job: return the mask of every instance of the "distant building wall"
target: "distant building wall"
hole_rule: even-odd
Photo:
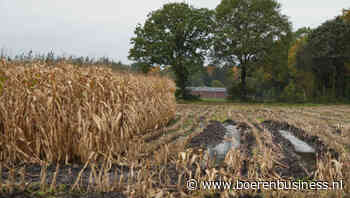
[[[194,95],[198,95],[202,98],[221,98],[223,99],[227,97],[227,92],[226,88],[208,87],[188,87],[187,89],[191,90],[191,93]]]

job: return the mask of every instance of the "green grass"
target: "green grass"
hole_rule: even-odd
[[[204,102],[230,102],[230,101],[224,98],[201,98],[201,101]]]
[[[260,105],[273,106],[292,107],[312,107],[323,106],[328,105],[326,106],[333,105],[345,105],[349,103],[300,103],[294,102],[296,103],[288,102],[282,102],[270,101],[266,102],[254,101],[248,101],[244,102],[237,100],[232,100],[220,98],[200,98],[200,100],[196,100],[188,101],[182,100],[176,101],[180,104],[197,104],[210,105],[229,104],[238,104],[245,105],[253,104]]]
[[[200,100],[191,100],[193,101],[180,100],[176,101],[180,104],[223,104],[230,103],[232,102],[226,99],[218,98],[200,98]]]

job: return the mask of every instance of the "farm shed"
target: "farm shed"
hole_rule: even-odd
[[[227,92],[226,88],[212,87],[188,87],[186,88],[192,91],[190,92],[194,95],[198,95],[202,98],[223,98],[223,99],[227,97]]]

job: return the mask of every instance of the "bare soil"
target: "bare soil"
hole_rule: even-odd
[[[187,145],[188,148],[204,148],[210,145],[210,146],[214,146],[220,143],[224,140],[224,138],[226,131],[225,127],[218,121],[215,121],[211,120],[210,122],[209,120],[209,125],[198,135],[192,138],[190,142]]]

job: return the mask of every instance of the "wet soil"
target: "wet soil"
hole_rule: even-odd
[[[295,152],[293,145],[287,140],[280,135],[279,130],[284,130],[289,131],[298,138],[306,142],[316,150],[316,154],[321,156],[326,152],[330,152],[333,158],[337,158],[340,155],[332,149],[328,148],[317,136],[308,136],[305,132],[298,128],[287,124],[270,120],[260,124],[255,124],[260,132],[265,128],[272,133],[273,143],[282,145],[282,150],[283,154],[282,163],[288,164],[289,168],[275,167],[277,173],[285,177],[303,178],[308,177],[309,173],[312,173],[314,167],[312,163],[306,164],[314,159],[314,155],[310,155],[306,161],[307,156],[300,156],[300,153]],[[85,165],[76,163],[75,165],[65,165],[60,166],[59,173],[57,177],[57,185],[65,184],[67,188],[58,194],[52,195],[55,197],[60,197],[64,198],[73,197],[126,197],[122,192],[104,193],[74,194],[69,193],[70,188],[74,183],[79,173]],[[226,129],[222,123],[217,121],[210,121],[208,126],[198,135],[192,138],[185,148],[207,148],[208,144],[214,146],[222,142],[226,133]],[[241,143],[239,147],[240,151],[249,159],[252,154],[252,149],[256,144],[256,140],[250,127],[244,123],[238,123],[232,120],[226,120],[224,124],[236,125],[241,135]],[[185,172],[171,164],[169,164],[165,167],[154,167],[149,170],[156,173],[158,169],[159,174],[165,174],[168,176],[160,178],[169,178],[172,185],[177,185],[179,173]],[[30,164],[25,166],[25,181],[39,183],[40,181],[41,166],[37,164]],[[123,166],[113,165],[109,172],[111,180],[117,179],[122,175],[126,178],[125,183],[128,179],[129,167]],[[41,197],[37,195],[34,196],[28,192],[15,192],[11,194],[0,194],[0,198],[5,197]],[[83,172],[81,187],[84,188],[88,186],[88,180],[91,171],[89,167]],[[51,165],[47,167],[47,183],[50,184],[56,169],[56,165]],[[4,167],[0,176],[3,180],[8,178],[9,174],[9,170]],[[241,175],[244,176],[247,172],[247,161],[242,161]],[[15,170],[15,179],[19,181],[20,175],[19,170]],[[192,166],[192,172],[195,173],[196,167]],[[39,190],[39,186],[38,186],[32,191]],[[186,175],[182,180],[182,182],[186,181]],[[161,173],[161,169],[166,171]],[[164,181],[165,184],[170,181]],[[133,170],[137,171],[137,168]],[[157,178],[159,175],[155,175]]]
[[[203,132],[196,136],[192,138],[190,142],[186,145],[186,148],[205,148],[209,145],[214,146],[222,142],[226,133],[226,129],[222,124],[221,122],[217,121],[209,121],[209,125],[203,130]]]
[[[239,149],[244,156],[248,159],[252,154],[252,147],[256,144],[256,140],[250,128],[247,124],[239,122],[232,120],[227,120],[222,123],[218,121],[210,121],[208,126],[203,130],[203,132],[192,138],[190,142],[185,146],[188,148],[192,148],[196,150],[201,149],[205,150],[210,147],[214,147],[219,144],[223,142],[227,130],[224,126],[225,124],[234,125],[236,126],[240,134],[240,144],[237,149]],[[246,175],[248,170],[247,169],[248,162],[245,159],[242,163],[242,167],[240,171],[242,176]],[[216,168],[227,166],[225,164],[220,162],[220,163],[215,164]]]
[[[300,129],[285,122],[279,122],[271,120],[267,121],[263,121],[262,125],[267,127],[271,129],[271,128],[277,130],[286,130],[290,132],[295,136],[310,145],[315,149],[317,154],[321,157],[323,157],[326,153],[330,153],[332,158],[336,159],[337,161],[339,158],[339,153],[333,149],[329,147],[317,136],[312,136],[307,133],[301,129]]]
[[[256,144],[256,139],[250,127],[245,123],[237,123],[237,127],[241,133],[241,140],[240,151],[241,149],[248,159],[251,155],[252,157],[252,152],[253,148]]]
[[[128,196],[119,191],[96,193],[95,192],[75,193],[70,191],[78,175],[85,165],[75,164],[73,165],[60,165],[58,174],[56,180],[56,185],[60,192],[48,194],[53,197],[62,198],[79,198],[77,197],[90,198],[94,197],[101,198],[123,198]],[[30,191],[16,191],[12,193],[0,193],[0,198],[5,197],[41,197],[40,195],[31,193],[40,191],[40,175],[42,168],[39,164],[33,164],[25,166],[25,181],[36,185],[32,185],[28,190]],[[176,168],[175,164],[164,165],[151,167],[147,170],[151,172],[156,173],[153,177],[154,180],[158,182],[157,179],[168,179],[160,182],[153,185],[160,187],[164,184],[167,183],[174,186],[178,184],[178,176],[185,171],[185,170],[180,167]],[[134,177],[130,177],[130,168],[126,166],[113,165],[107,173],[110,179],[110,185],[114,182],[119,182],[120,176],[123,175],[123,184],[133,183],[137,181],[136,173]],[[91,171],[90,166],[82,172],[79,188],[83,190],[87,189],[89,185],[89,178]],[[52,183],[52,179],[56,169],[56,165],[51,165],[46,168],[47,177],[46,175],[46,182],[47,187]],[[2,180],[8,179],[10,172],[8,168],[3,168],[2,175]],[[20,182],[21,175],[17,169],[14,172],[15,183]],[[185,181],[190,179],[186,174],[181,181],[182,185],[185,185]],[[194,174],[197,167],[193,166],[190,170]],[[138,172],[141,168],[133,168],[134,173]],[[168,191],[176,191],[176,187],[172,190],[168,188]],[[99,174],[98,170],[102,167],[97,167],[97,175]],[[61,185],[65,185],[63,189],[60,189]],[[49,195],[46,193],[45,197]]]
[[[280,134],[279,130],[287,130],[287,129],[280,127],[283,126],[275,123],[264,122],[263,125],[265,127],[269,130],[268,131],[272,133],[272,139],[273,143],[280,146],[282,153],[278,155],[281,158],[278,160],[284,164],[288,166],[288,167],[275,166],[275,171],[280,175],[283,177],[306,178],[308,175],[310,170],[311,171],[316,167],[309,167],[309,169],[307,169],[301,161],[302,157],[297,154],[294,149],[294,147],[290,141],[286,139]],[[310,163],[315,164],[315,158],[310,158],[312,159],[307,162]]]
[[[74,183],[80,172],[84,166],[83,164],[75,164],[71,165],[60,165],[56,180],[57,184],[56,187],[64,185],[64,188],[59,191],[58,194],[52,194],[52,196],[65,198],[72,197],[121,197],[127,197],[120,192],[106,193],[73,194],[70,191],[70,190]],[[24,181],[32,184],[29,188],[30,192],[35,192],[40,190],[40,184],[41,172],[43,168],[40,164],[26,164],[25,166],[21,166],[17,165],[14,167],[24,167]],[[123,175],[126,179],[129,172],[129,167],[125,166],[121,166],[113,165],[108,172],[111,182],[120,178],[120,175]],[[23,191],[16,191],[12,193],[2,194],[0,192],[0,197],[40,197],[40,195],[34,195],[29,192]],[[83,190],[87,188],[89,184],[89,179],[91,168],[89,167],[82,172],[80,186]],[[50,165],[46,167],[46,183],[48,187],[51,184],[56,170],[56,165]],[[2,167],[2,175],[0,175],[3,180],[7,180],[11,173],[9,167]],[[21,180],[21,170],[17,168],[13,169],[15,183],[19,183]],[[99,174],[98,170],[102,167],[97,167],[97,174]]]
[[[192,138],[190,142],[186,145],[186,148],[200,148],[204,149],[208,147],[208,146],[212,146],[214,147],[222,142],[226,133],[226,129],[223,124],[225,124],[236,125],[238,130],[239,130],[241,137],[241,141],[243,145],[244,143],[243,147],[247,147],[249,151],[251,147],[251,146],[255,144],[255,138],[252,134],[250,130],[247,130],[251,128],[250,127],[244,123],[239,123],[235,121],[231,120],[227,120],[222,123],[218,121],[213,120],[209,121],[209,125],[203,130],[203,132],[196,136]]]
[[[97,197],[106,198],[126,198],[128,197],[119,192],[106,192],[104,193],[88,193],[84,194],[72,193],[66,193],[62,194],[52,195],[50,196],[57,198],[99,198]],[[33,195],[32,193],[25,191],[16,191],[12,193],[6,193],[1,194],[0,192],[0,198],[34,198],[32,197],[38,198],[42,198],[47,197],[47,195],[43,196],[37,195],[39,194]]]
[[[304,178],[312,178],[314,172],[316,168],[316,158],[317,156],[321,158],[324,157],[325,153],[327,152],[331,153],[331,157],[336,159],[340,156],[336,151],[328,147],[321,141],[319,137],[315,136],[311,136],[301,129],[283,122],[279,122],[271,120],[267,121],[264,121],[261,125],[266,128],[272,133],[273,143],[281,146],[282,149],[281,162],[288,165],[288,168],[282,167],[276,167],[276,172],[285,177]],[[280,134],[279,130],[283,130],[288,131],[293,135],[301,140],[305,142],[315,149],[315,153],[307,153],[297,152],[292,144]]]
[[[331,153],[331,157],[336,159],[340,156],[336,151],[328,147],[316,136],[310,136],[304,131],[294,126],[292,126],[286,123],[269,120],[270,121],[265,121],[260,124],[253,124],[261,133],[266,128],[272,135],[273,144],[280,145],[278,146],[282,149],[274,152],[279,158],[280,156],[281,163],[287,165],[287,168],[276,164],[274,167],[274,171],[284,178],[290,178],[290,177],[303,179],[312,177],[316,167],[316,156],[322,158],[327,152]],[[205,150],[209,146],[215,146],[223,141],[224,139],[226,129],[223,124],[228,124],[236,125],[241,134],[241,143],[238,149],[245,155],[247,160],[252,154],[253,147],[256,145],[256,139],[252,132],[251,128],[246,123],[239,123],[232,120],[226,120],[225,122],[221,123],[217,121],[210,121],[210,124],[198,135],[192,138],[190,142],[185,146],[188,148],[201,148]],[[280,134],[279,130],[285,130],[290,132],[295,136],[308,144],[315,149],[315,153],[305,153],[297,152],[292,144]],[[244,176],[246,172],[246,167],[247,161],[243,161],[242,166],[241,175]],[[264,139],[262,139],[263,143]]]

